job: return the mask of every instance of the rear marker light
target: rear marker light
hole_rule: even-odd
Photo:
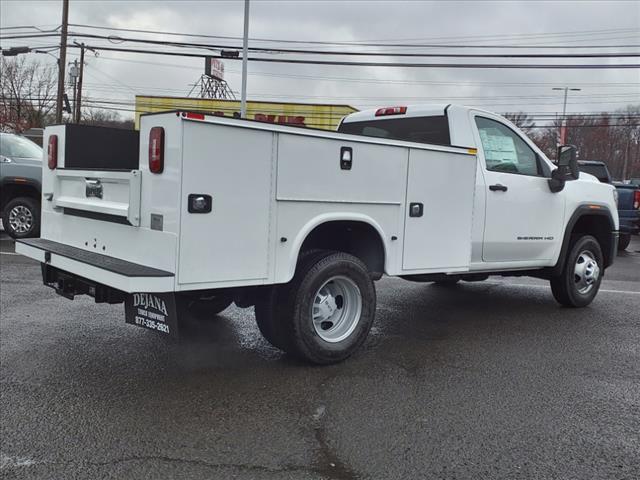
[[[205,115],[201,113],[187,112],[183,112],[182,115],[183,118],[191,119],[196,120],[203,120],[205,119]]]
[[[159,174],[163,172],[164,164],[164,127],[154,127],[150,130],[149,141],[149,170],[153,173]]]
[[[634,193],[634,197],[633,208],[636,209],[640,209],[640,190],[636,190]]]
[[[48,158],[48,167],[52,170],[57,168],[58,152],[58,139],[57,135],[49,135],[47,154]]]
[[[392,115],[405,114],[407,110],[407,106],[400,106],[396,107],[386,107],[378,109],[375,113],[375,116],[381,116]]]

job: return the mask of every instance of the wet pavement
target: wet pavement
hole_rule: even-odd
[[[296,362],[268,345],[260,336],[251,311],[232,307],[219,316],[191,322],[187,340],[173,345],[158,335],[124,323],[123,306],[94,305],[89,297],[68,301],[41,285],[39,265],[14,253],[12,241],[0,237],[1,318],[0,323],[0,477],[8,479],[91,478],[388,479],[427,478],[459,479],[556,478],[569,479],[606,478],[637,479],[640,475],[640,244],[638,238],[607,272],[601,291],[591,307],[576,310],[558,307],[545,282],[523,278],[489,280],[446,288],[386,278],[377,283],[378,307],[375,325],[365,346],[348,362],[328,367],[313,367]]]

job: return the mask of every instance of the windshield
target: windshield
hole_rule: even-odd
[[[35,143],[21,136],[9,134],[2,134],[0,137],[0,154],[9,158],[25,158],[42,160],[42,149]]]
[[[609,174],[606,166],[602,165],[579,165],[580,171],[590,174],[596,177],[600,182],[605,183],[609,183],[610,181]]]
[[[450,145],[450,139],[448,121],[446,116],[431,116],[429,117],[419,117],[397,118],[356,122],[344,122],[338,127],[338,132],[366,136],[440,145]]]

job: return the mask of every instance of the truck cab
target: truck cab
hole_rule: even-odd
[[[618,224],[615,206],[614,187],[596,182],[590,175],[581,175],[573,181],[566,182],[560,191],[550,189],[551,173],[558,169],[528,137],[504,117],[484,110],[453,105],[391,107],[354,113],[344,118],[338,128],[338,132],[467,148],[477,154],[473,208],[472,248],[470,269],[476,272],[514,270],[555,266],[562,251],[568,225],[588,212],[592,221],[599,226],[599,237],[607,266],[613,262]]]

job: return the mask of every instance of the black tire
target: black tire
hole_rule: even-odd
[[[621,234],[619,237],[618,247],[618,251],[624,251],[629,245],[631,241],[631,235],[629,234]]]
[[[256,301],[254,308],[256,321],[258,327],[263,337],[273,346],[284,351],[281,335],[278,331],[276,307],[277,305],[277,298],[278,286],[272,286],[264,291],[260,299]]]
[[[255,316],[257,325],[263,337],[273,346],[281,350],[286,350],[285,343],[286,337],[282,331],[282,326],[279,321],[278,312],[278,294],[282,295],[283,285],[273,285],[264,289],[260,297],[256,302],[254,306]],[[304,251],[300,253],[298,261],[298,267],[302,262],[306,262],[312,256],[319,258],[328,255],[329,252],[317,249]]]
[[[191,313],[199,319],[208,319],[221,313],[229,307],[233,302],[233,298],[228,295],[219,295],[208,297],[195,297],[191,295],[189,296],[182,296],[179,300],[180,307]]]
[[[275,345],[296,357],[315,364],[329,364],[343,361],[355,352],[365,340],[373,322],[375,314],[376,298],[375,288],[366,267],[357,257],[341,252],[318,252],[309,255],[299,261],[294,277],[290,283],[275,288],[267,304],[272,310],[273,317],[267,327]],[[358,320],[353,322],[353,330],[349,330],[345,333],[346,337],[330,342],[319,335],[328,335],[329,330],[318,333],[312,319],[312,313],[317,292],[321,289],[338,282],[344,282],[352,287],[358,294],[359,315]],[[348,301],[342,298],[334,311],[348,307]],[[258,306],[255,310],[260,317]],[[339,300],[340,294],[334,298]]]
[[[40,209],[39,204],[36,200],[29,197],[17,197],[17,198],[10,200],[5,206],[2,217],[3,226],[6,233],[15,239],[34,237],[39,235],[40,231]],[[30,228],[24,231],[15,229],[11,221],[12,212],[16,213],[13,209],[22,209],[30,215]]]
[[[559,276],[551,278],[550,282],[553,295],[556,300],[562,305],[568,307],[583,307],[589,305],[595,297],[599,289],[604,272],[603,265],[603,257],[601,248],[598,242],[593,236],[586,235],[573,238],[562,272]],[[584,284],[578,282],[578,279],[588,277],[588,275],[576,275],[576,268],[578,264],[583,265],[591,264],[591,260],[596,262],[598,270],[597,278],[593,282],[587,291],[581,292],[579,287]]]
[[[458,283],[460,280],[460,278],[450,278],[452,279],[447,279],[435,281],[433,282],[436,286],[448,288],[455,287]]]

